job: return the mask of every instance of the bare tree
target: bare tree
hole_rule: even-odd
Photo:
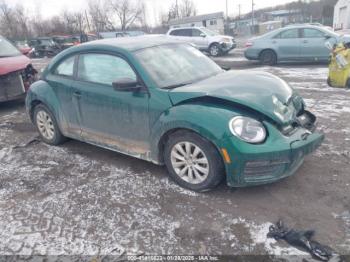
[[[110,18],[112,17],[111,12],[107,2],[104,0],[89,0],[88,5],[88,10],[90,17],[90,21],[92,29],[98,33],[99,32],[104,31],[115,30],[115,28]]]
[[[195,16],[197,13],[197,9],[193,1],[191,0],[182,0],[177,6],[175,2],[170,6],[168,11],[167,14],[161,14],[161,21],[162,25],[168,24],[170,20],[192,16]]]
[[[110,4],[112,9],[115,13],[120,23],[121,29],[123,31],[125,30],[136,22],[143,23],[144,13],[145,8],[144,3],[140,0],[137,1],[137,2],[129,0],[110,0]]]
[[[15,38],[17,34],[17,30],[15,18],[13,10],[3,1],[1,1],[0,4],[0,22],[1,32],[6,36],[10,38]]]
[[[181,17],[186,17],[195,16],[197,14],[197,10],[195,5],[193,1],[191,0],[182,0],[181,4],[179,6],[179,13]]]

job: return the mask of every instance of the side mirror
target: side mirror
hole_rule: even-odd
[[[135,92],[139,91],[142,87],[138,81],[130,78],[122,78],[117,80],[112,83],[113,88],[117,91],[128,92]]]
[[[206,34],[202,33],[201,32],[200,37],[201,37],[205,38],[206,36]]]
[[[333,37],[329,35],[325,35],[324,37],[325,39],[329,39]]]

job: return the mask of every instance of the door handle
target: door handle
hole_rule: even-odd
[[[303,43],[308,43],[308,40],[303,40]]]
[[[78,99],[81,98],[81,92],[76,91],[77,92],[72,93],[74,94],[72,95]]]

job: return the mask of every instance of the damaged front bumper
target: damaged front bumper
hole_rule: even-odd
[[[235,137],[231,137],[223,140],[222,147],[226,149],[231,157],[231,163],[226,165],[227,182],[229,186],[236,187],[252,186],[257,185],[271,183],[292,175],[296,172],[303,163],[305,156],[316,150],[320,145],[324,139],[324,135],[314,131],[315,127],[308,129],[306,125],[297,127],[292,133],[288,135],[284,134],[274,126],[266,122],[265,125],[268,131],[269,136],[263,144],[256,145],[243,142]]]
[[[24,97],[31,84],[37,79],[37,72],[30,64],[26,69],[17,71],[4,75],[0,75],[0,102],[10,101],[20,99]]]
[[[233,39],[232,42],[221,42],[220,44],[220,48],[222,53],[227,53],[237,47],[237,45],[235,41]]]

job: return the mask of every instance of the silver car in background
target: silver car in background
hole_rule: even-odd
[[[182,28],[176,28],[170,29],[166,35],[181,41],[189,43],[196,45],[196,47],[202,51],[208,52],[212,56],[216,57],[217,56],[224,55],[236,47],[236,43],[233,37],[229,36],[221,35],[208,29],[204,27],[184,27]]]
[[[245,57],[250,60],[259,60],[262,64],[269,65],[273,65],[282,62],[328,62],[330,51],[324,44],[332,38],[337,42],[341,39],[341,36],[325,27],[310,25],[296,25],[294,26],[289,26],[279,29],[273,31],[258,37],[250,39],[246,44]]]

